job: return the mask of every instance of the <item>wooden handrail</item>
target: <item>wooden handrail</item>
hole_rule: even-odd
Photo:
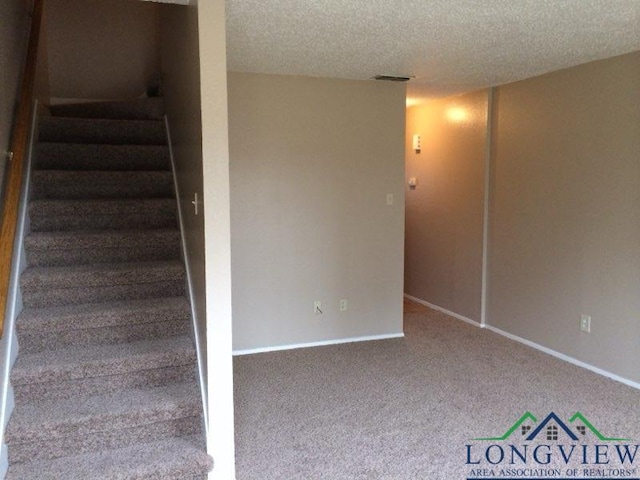
[[[9,162],[4,194],[2,221],[0,233],[0,338],[2,338],[9,291],[14,242],[17,224],[24,163],[28,148],[30,133],[32,109],[40,32],[44,0],[35,0],[33,9],[25,69],[22,80],[16,120],[11,139],[11,151],[13,155]]]

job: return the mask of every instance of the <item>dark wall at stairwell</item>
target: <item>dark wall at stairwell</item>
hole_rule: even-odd
[[[137,98],[144,94],[148,87],[156,83],[160,73],[160,46],[159,33],[160,23],[159,6],[152,2],[139,2],[127,0],[48,0],[48,13],[46,22],[50,93],[53,100],[73,98],[86,99],[114,99]]]
[[[6,0],[3,4],[0,19],[0,185],[2,185],[6,166],[6,152],[9,148],[10,138],[19,84],[21,78],[26,51],[29,20],[28,15],[29,11],[27,2],[19,0]]]

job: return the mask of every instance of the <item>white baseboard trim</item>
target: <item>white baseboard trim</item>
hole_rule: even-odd
[[[559,359],[588,370],[600,375],[619,382],[636,389],[640,389],[640,383],[636,382],[582,361],[531,341],[487,324],[486,329],[505,337],[535,349]]]
[[[554,350],[487,324],[483,325],[477,322],[433,304],[405,293],[404,297],[410,300],[446,314],[452,317],[469,323],[477,327],[486,329],[512,340],[545,353],[559,359],[588,370],[605,377],[624,384],[633,388],[640,390],[640,383],[636,382],[613,373]]]
[[[480,328],[483,328],[483,325],[476,321],[464,316],[448,310],[444,308],[421,299],[412,296],[408,294],[404,294],[404,298],[409,300],[423,305],[455,318]]]
[[[404,333],[399,333],[395,334],[389,334],[346,338],[331,340],[296,344],[292,344],[268,347],[257,348],[253,349],[236,350],[232,351],[234,356],[240,356],[288,350],[313,347],[335,345],[340,344],[360,342],[382,340],[398,338],[404,338]]]

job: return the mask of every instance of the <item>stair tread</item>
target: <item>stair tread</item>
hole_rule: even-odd
[[[72,456],[51,460],[42,460],[11,466],[6,480],[126,480],[143,479],[152,480],[188,478],[188,476],[203,475],[211,469],[213,461],[205,452],[204,442],[197,437],[190,436],[173,438],[154,442],[140,444],[128,447]]]
[[[26,249],[56,249],[101,247],[99,248],[118,247],[125,245],[129,247],[151,243],[155,245],[180,242],[180,231],[176,228],[161,228],[159,229],[96,230],[33,232],[25,236],[24,243]]]
[[[57,117],[40,117],[39,122],[39,140],[50,142],[94,143],[117,144],[147,144],[162,145],[166,144],[165,126],[162,120],[101,119],[91,118]]]
[[[24,308],[16,321],[16,328],[20,332],[51,330],[66,330],[73,327],[80,328],[93,328],[135,324],[152,322],[154,313],[160,314],[169,311],[178,311],[190,317],[190,305],[184,296],[179,297],[158,298],[90,304],[70,305],[40,308]]]
[[[43,400],[16,406],[7,427],[6,436],[8,442],[22,442],[42,440],[52,440],[68,435],[85,435],[93,433],[130,428],[134,426],[166,421],[177,418],[196,416],[201,413],[201,399],[197,383],[195,381],[152,388],[138,388],[100,395],[81,395],[61,400]]]
[[[75,170],[53,169],[42,169],[32,171],[32,196],[39,198],[81,199],[100,198],[174,198],[173,177],[171,171],[161,170],[136,170],[128,171],[106,170]]]
[[[76,116],[42,116],[38,118],[40,125],[56,124],[73,126],[71,125],[97,125],[101,126],[116,125],[129,125],[133,126],[138,125],[163,126],[164,123],[162,119],[130,119],[108,118],[82,117]]]
[[[135,211],[140,209],[141,207],[154,208],[161,206],[168,206],[175,210],[175,198],[143,198],[141,199],[38,199],[29,201],[29,207],[30,213],[46,207],[50,210],[47,214],[59,215],[66,214],[92,213],[97,215],[104,214],[126,214],[131,210]]]
[[[189,336],[180,336],[109,345],[75,346],[36,353],[26,353],[19,355],[11,373],[11,381],[15,386],[30,383],[52,381],[76,380],[92,376],[100,376],[113,375],[142,370],[189,364],[195,362],[195,348]]]
[[[175,198],[160,198],[118,199],[109,198],[95,199],[36,199],[29,202],[28,209],[31,220],[31,231],[74,231],[94,229],[103,230],[162,228],[177,227],[177,207]]]
[[[172,179],[172,172],[165,170],[133,170],[129,171],[123,170],[72,170],[50,169],[40,169],[32,171],[32,178],[49,180],[56,180],[60,178],[71,181],[99,180],[105,183],[115,183],[141,177],[146,180],[148,177],[150,181],[155,178],[159,178],[163,180]]]
[[[171,280],[184,275],[184,268],[182,262],[175,260],[168,260],[164,261],[91,264],[61,266],[29,267],[22,273],[20,281],[23,289],[91,287],[159,282],[160,281]]]
[[[68,104],[51,105],[49,108],[53,116],[60,117],[91,118],[139,119],[157,119],[163,116],[164,112],[164,105],[162,97],[150,97],[137,99],[112,101],[87,102]]]
[[[39,142],[36,146],[34,170],[43,169],[98,171],[112,170],[117,171],[162,170],[171,171],[168,145],[113,145],[107,144],[71,143]]]

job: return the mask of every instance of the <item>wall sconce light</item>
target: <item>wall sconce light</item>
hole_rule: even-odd
[[[449,121],[453,123],[463,123],[469,121],[469,113],[466,109],[459,107],[450,107],[446,112],[446,116]]]

